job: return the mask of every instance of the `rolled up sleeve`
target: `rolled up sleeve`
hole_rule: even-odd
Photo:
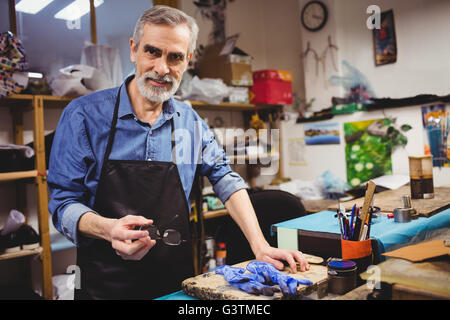
[[[86,195],[89,191],[85,183],[87,172],[87,164],[93,160],[93,155],[86,134],[82,118],[74,110],[74,105],[69,105],[64,111],[58,124],[52,146],[49,164],[48,185],[51,197],[48,208],[52,216],[52,220],[55,227],[61,233],[69,240],[78,246],[89,242],[88,238],[78,236],[78,223],[81,216],[87,212],[94,212],[89,206]]]
[[[224,150],[218,144],[212,132],[204,125],[202,129],[203,133],[202,146],[202,161],[200,173],[201,175],[206,176],[212,185],[214,191],[221,201],[225,203],[233,193],[239,190],[248,188],[248,186],[239,174],[233,171],[230,166]]]

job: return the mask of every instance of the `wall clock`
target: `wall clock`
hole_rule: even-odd
[[[306,3],[302,10],[301,15],[301,21],[303,26],[308,30],[314,32],[319,30],[323,28],[327,21],[328,16],[328,12],[327,8],[323,2],[319,1],[311,1]]]

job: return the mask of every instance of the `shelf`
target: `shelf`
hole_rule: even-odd
[[[18,258],[26,256],[41,254],[42,250],[43,250],[42,247],[38,247],[38,248],[30,250],[21,250],[18,252],[12,253],[8,253],[0,254],[0,261]]]
[[[77,98],[46,95],[15,94],[0,99],[0,106],[9,106],[23,104],[23,102],[27,102],[32,103],[34,97],[42,97],[44,104],[45,108],[64,108],[68,103]],[[241,103],[231,103],[225,102],[218,104],[211,104],[206,102],[200,101],[185,101],[191,104],[193,108],[200,109],[239,111],[253,111],[256,109],[260,110],[263,109],[269,109],[282,107],[278,105],[260,105]]]
[[[200,101],[182,101],[191,104],[193,108],[200,110],[204,109],[207,110],[212,110],[245,111],[253,111],[256,109],[260,110],[261,109],[268,109],[275,108],[281,106],[267,105],[262,105],[234,103],[229,103],[225,102],[218,104],[211,104],[206,102]]]
[[[33,170],[31,171],[22,171],[14,172],[0,173],[0,182],[5,182],[18,180],[31,178],[35,178],[39,175],[37,170]]]
[[[45,108],[63,108],[70,102],[76,98],[47,95],[41,95],[19,94],[14,94],[0,99],[0,107],[19,106],[19,105],[24,106],[24,102],[30,104],[33,102],[34,97],[43,98]]]
[[[228,215],[228,211],[226,209],[222,209],[220,210],[208,211],[203,213],[204,220],[205,219],[211,219],[223,216]]]

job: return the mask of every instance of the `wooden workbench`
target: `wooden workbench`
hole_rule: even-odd
[[[450,207],[450,187],[436,187],[434,190],[434,199],[411,199],[411,205],[417,211],[420,216],[429,217]],[[374,206],[380,207],[380,211],[386,213],[392,213],[397,208],[403,208],[404,206],[402,199],[402,195],[410,195],[410,189],[409,185],[407,185],[394,190],[389,190],[377,193],[374,196]],[[354,204],[361,207],[363,204],[364,198],[359,198],[354,200],[343,202],[342,203],[347,211],[351,211]],[[337,208],[337,200],[327,209],[335,211]]]

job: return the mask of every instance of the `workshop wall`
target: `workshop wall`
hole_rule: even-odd
[[[238,0],[227,4],[226,15],[226,35],[230,36],[239,33],[240,36],[236,46],[253,57],[252,66],[253,71],[267,69],[289,70],[293,72],[293,92],[302,98],[305,94],[305,87],[302,62],[300,58],[302,47],[300,32],[301,27],[299,6],[297,0],[283,0],[283,5],[273,0]],[[198,44],[208,45],[208,35],[212,28],[212,23],[202,17],[200,12],[192,1],[182,1],[180,5],[182,10],[191,15],[196,19],[200,29]],[[241,116],[236,112],[201,111],[200,114],[212,120],[218,115],[224,115],[225,127],[242,127],[243,123],[239,120]],[[261,186],[271,182],[274,176],[259,176],[256,180],[256,185]],[[234,170],[245,176],[244,166],[234,166]]]
[[[340,0],[337,6],[336,1],[324,0],[329,10],[329,19],[327,25],[320,31],[313,33],[302,28],[301,37],[304,49],[308,42],[320,55],[328,43],[327,37],[331,36],[333,44],[338,45],[337,62],[345,60],[362,72],[368,79],[378,97],[402,98],[423,94],[449,95],[450,79],[448,75],[450,68],[450,44],[447,40],[450,21],[446,15],[450,10],[450,2],[437,0],[426,1],[414,0],[381,1],[363,0]],[[341,145],[324,145],[304,146],[289,152],[301,152],[302,164],[289,165],[292,159],[287,151],[284,158],[285,174],[293,179],[314,180],[328,169],[341,179],[346,180],[345,147],[343,132],[343,123],[348,122],[383,118],[387,116],[397,118],[398,124],[409,124],[414,128],[406,133],[408,144],[405,148],[398,148],[392,155],[393,174],[409,174],[408,155],[423,155],[424,137],[421,116],[421,105],[374,112],[359,112],[351,115],[337,116],[327,122],[338,122],[341,130]],[[398,54],[397,63],[376,67],[374,61],[372,32],[366,26],[366,21],[369,16],[366,12],[367,7],[373,4],[379,5],[382,12],[393,8],[396,30]],[[317,74],[314,59],[310,55],[304,62],[306,95],[307,100],[316,99],[310,111],[318,111],[331,106],[331,97],[344,97],[343,89],[330,84],[328,80],[331,75],[343,75],[342,66],[338,66],[338,73],[334,70],[331,61],[327,57],[325,73],[321,65]],[[295,123],[295,118],[283,123],[283,147],[285,151],[291,146],[290,141],[304,138],[304,125]],[[434,168],[434,178],[435,186],[448,185],[450,180],[450,168]],[[300,8],[305,4],[307,0],[299,0]]]
[[[342,96],[342,89],[327,83],[331,75],[343,75],[341,62],[345,60],[365,75],[378,97],[400,98],[414,96],[420,94],[431,94],[444,95],[448,94],[450,80],[445,70],[450,70],[450,44],[447,40],[450,27],[450,20],[447,15],[450,10],[450,1],[440,0],[342,0],[338,1],[324,0],[329,10],[328,22],[323,29],[317,32],[310,32],[302,27],[301,31],[302,47],[306,48],[308,41],[314,50],[320,55],[327,46],[327,37],[331,36],[333,44],[338,45],[337,57],[338,71],[334,70],[329,55],[326,59],[325,74],[321,65],[316,75],[316,62],[310,54],[304,61],[306,94],[308,100],[312,98],[316,99],[311,111],[317,111],[330,106],[332,96]],[[370,5],[378,5],[382,12],[392,9],[394,13],[395,26],[398,54],[396,63],[376,67],[374,61],[374,54],[372,30],[367,29],[366,22],[369,16],[366,11]],[[309,0],[299,0],[300,9]]]
[[[271,69],[289,70],[293,72],[293,91],[303,96],[304,92],[303,67],[300,58],[302,47],[300,36],[300,13],[297,0],[283,0],[282,5],[278,1],[270,0],[237,0],[227,4],[226,15],[226,35],[230,36],[239,33],[240,37],[237,43],[238,47],[253,57],[252,70]],[[208,36],[212,28],[211,22],[203,18],[197,8],[192,1],[180,1],[181,9],[195,18],[200,28],[198,44],[208,45]]]

